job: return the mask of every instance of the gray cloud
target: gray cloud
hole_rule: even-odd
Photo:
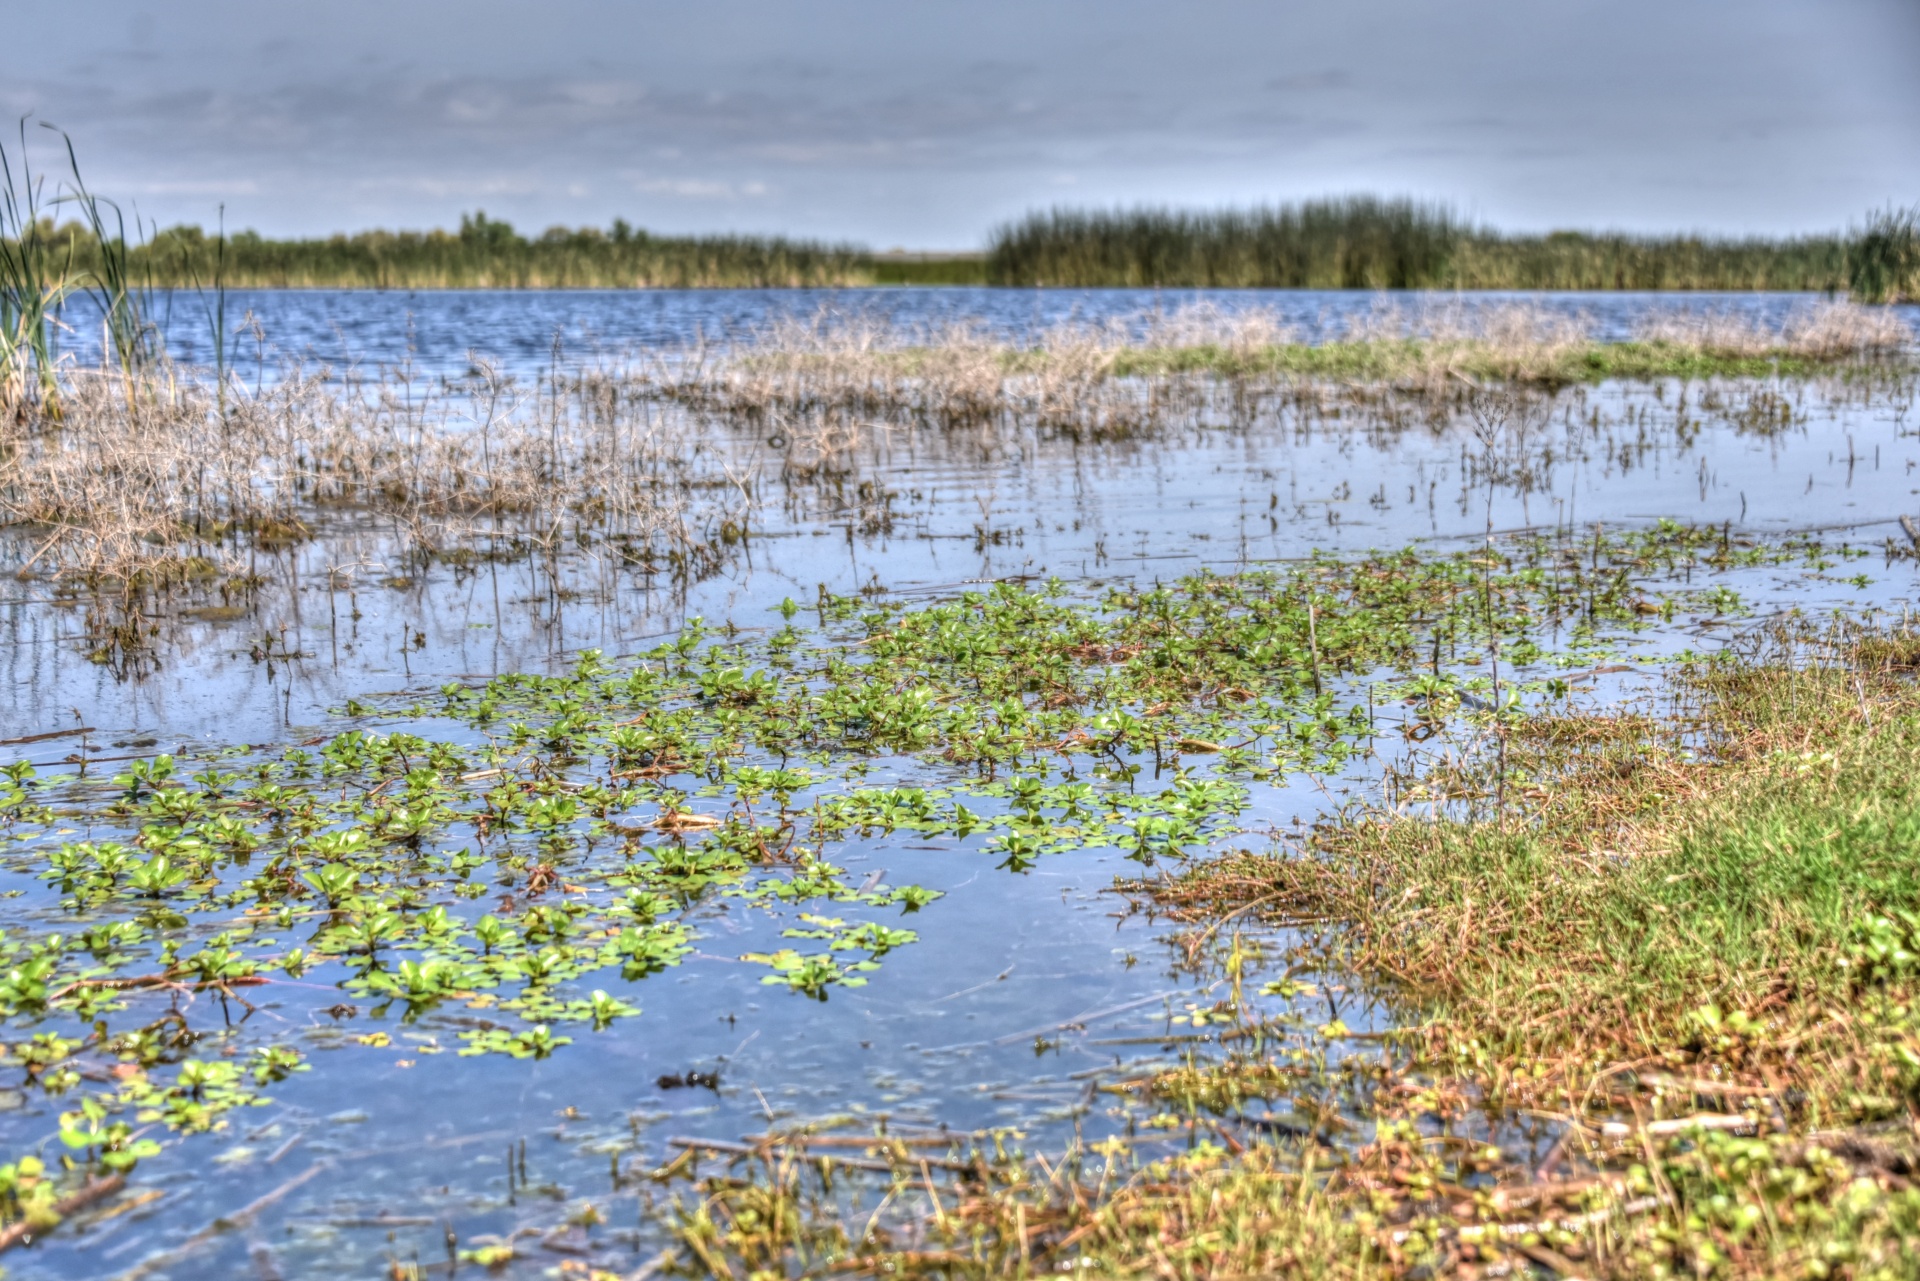
[[[1051,201],[1202,203],[1368,190],[1440,197],[1499,224],[1776,231],[1837,226],[1877,202],[1920,199],[1920,8],[1907,0],[1755,0],[1736,11],[1692,0],[1583,0],[1531,6],[1482,0],[1358,0],[1340,5],[1207,0],[1176,6],[1121,0],[887,6],[865,0],[720,0],[704,5],[567,0],[544,4],[339,0],[288,7],[215,0],[96,0],[86,6],[93,40],[71,40],[71,9],[40,6],[12,18],[0,61],[0,108],[54,120],[73,133],[96,188],[133,195],[152,217],[206,221],[224,199],[229,223],[276,232],[324,232],[367,225],[447,225],[476,204],[530,226],[627,218],[662,230],[755,229],[919,245],[971,245],[992,222]]]

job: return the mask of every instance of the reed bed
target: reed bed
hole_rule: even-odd
[[[376,230],[278,241],[248,230],[229,236],[188,224],[161,230],[123,254],[124,266],[149,287],[196,288],[217,280],[245,288],[740,288],[902,285],[1607,291],[1848,291],[1861,302],[1920,298],[1915,210],[1883,210],[1847,232],[1776,239],[1559,231],[1544,235],[1510,234],[1468,224],[1442,205],[1361,196],[1245,210],[1049,210],[994,229],[983,252],[879,254],[857,243],[746,235],[672,236],[653,234],[617,219],[609,228],[555,226],[530,236],[483,212],[463,217],[458,230]],[[56,226],[29,219],[0,230],[17,245],[31,241],[83,274],[111,264],[119,234],[89,218]]]
[[[1294,415],[1301,426],[1322,420],[1379,435],[1417,426],[1446,431],[1496,383],[1545,402],[1559,386],[1611,376],[1684,377],[1887,368],[1911,354],[1912,333],[1886,310],[1840,305],[1809,310],[1775,333],[1724,316],[1662,321],[1626,344],[1597,343],[1581,325],[1528,307],[1381,309],[1325,345],[1306,345],[1268,312],[1183,308],[1138,329],[1067,324],[1017,345],[970,327],[911,334],[843,315],[777,327],[734,349],[697,349],[515,381],[480,363],[463,379],[427,383],[401,368],[368,380],[294,369],[254,390],[152,360],[63,373],[54,396],[20,397],[0,426],[0,543],[15,575],[110,601],[102,615],[123,646],[142,644],[157,624],[134,624],[155,590],[241,595],[258,587],[257,553],[375,529],[400,559],[533,558],[557,593],[564,565],[591,558],[691,583],[724,565],[758,522],[757,504],[777,484],[795,520],[830,511],[871,533],[891,524],[891,495],[872,475],[897,442],[1004,458],[1053,442],[1137,448],[1185,432]]]
[[[1920,301],[1920,207],[1903,210],[1889,208],[1873,215],[1855,239],[1851,253],[1851,285],[1856,295],[1864,302]]]
[[[291,374],[251,395],[176,371],[131,379],[109,369],[63,379],[59,417],[21,413],[0,421],[0,529],[14,578],[90,595],[103,610],[97,627],[120,649],[139,649],[158,627],[147,618],[155,594],[186,586],[229,602],[258,588],[258,553],[301,545],[333,531],[380,531],[399,563],[531,558],[558,592],[563,564],[584,554],[687,582],[713,571],[746,527],[748,496],[717,454],[670,419],[652,413],[608,378],[588,374],[523,388],[480,365],[462,384],[429,388],[396,373],[370,382],[337,382],[319,373]]]
[[[617,221],[611,229],[554,227],[529,238],[505,222],[478,214],[464,218],[458,232],[377,230],[312,239],[270,240],[250,231],[224,237],[187,224],[161,231],[133,250],[129,264],[151,287],[200,287],[217,280],[232,288],[523,289],[572,288],[717,288],[824,287],[874,283],[871,255],[858,246],[767,236],[656,236]],[[82,270],[92,269],[108,243],[77,223],[43,233]]]
[[[971,326],[908,333],[824,313],[811,323],[777,326],[743,349],[693,358],[661,373],[661,392],[689,406],[777,424],[787,436],[829,418],[869,418],[952,427],[1010,421],[1079,439],[1118,438],[1216,410],[1241,418],[1274,397],[1317,396],[1327,388],[1385,388],[1440,402],[1458,398],[1486,380],[1548,388],[1610,377],[1650,378],[1772,375],[1902,363],[1910,358],[1915,335],[1902,319],[1883,310],[1838,303],[1806,308],[1776,332],[1724,314],[1660,319],[1625,343],[1602,343],[1580,322],[1525,305],[1474,307],[1453,303],[1415,308],[1384,306],[1328,341],[1311,345],[1264,309],[1230,312],[1204,304],[1173,311],[1137,331],[1122,325],[1061,325],[1029,344],[1008,343]]]
[[[1875,231],[1773,240],[1557,232],[1547,235],[1511,235],[1469,225],[1442,204],[1357,196],[1243,210],[1193,211],[1148,208],[1106,211],[1062,209],[1034,213],[993,231],[986,274],[995,284],[1028,286],[1378,289],[1721,290],[1861,291],[1867,300],[1883,300],[1866,277],[1874,251],[1863,248]]]

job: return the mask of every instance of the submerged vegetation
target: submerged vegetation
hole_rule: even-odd
[[[1749,546],[1720,531],[1668,526],[1574,543],[1542,536],[1452,555],[1399,552],[1094,596],[1006,585],[929,605],[840,596],[781,606],[781,629],[755,637],[694,622],[671,641],[616,665],[588,652],[567,674],[449,684],[430,697],[348,707],[347,715],[401,717],[408,729],[347,728],[289,748],[136,757],[117,772],[15,763],[0,798],[5,864],[36,909],[6,936],[0,1012],[21,1030],[9,1051],[30,1089],[60,1109],[65,1170],[22,1155],[0,1218],[42,1233],[169,1143],[218,1130],[324,1048],[375,1054],[403,1036],[415,1055],[546,1059],[619,1020],[644,1016],[640,983],[683,962],[720,911],[750,932],[737,958],[795,996],[828,1001],[919,939],[907,920],[940,897],[915,885],[854,884],[832,857],[833,844],[872,831],[958,839],[1015,874],[1074,848],[1113,847],[1146,867],[1182,858],[1224,832],[1257,787],[1338,768],[1386,732],[1374,708],[1406,698],[1408,736],[1518,734],[1526,698],[1563,698],[1555,672],[1602,657],[1660,615],[1739,611],[1740,598],[1710,577],[1741,566],[1825,566],[1860,553],[1810,542]],[[972,1253],[945,1262],[1001,1266],[1090,1238],[1083,1217],[1001,1155],[938,1161],[1001,1191],[959,1214]],[[1242,996],[1259,963],[1243,959],[1229,1000],[1185,1016],[1195,1030],[1246,1027],[1257,1045],[1289,1034],[1292,973]],[[1340,916],[1338,898],[1288,900],[1278,875],[1245,861],[1211,865],[1157,892],[1171,901],[1266,877],[1236,910]],[[699,1258],[781,1256],[791,1241],[741,1239],[743,1184],[706,1185],[725,1212],[687,1220],[685,1239]],[[225,1009],[304,1000],[331,1018],[318,1026],[189,1018],[179,997],[199,992]],[[872,784],[864,774],[886,752],[921,763],[915,782]],[[1124,1180],[1095,1194],[1105,1216],[1139,1185]],[[366,1007],[376,1026],[353,1037],[337,1025]],[[1102,1251],[1131,1240],[1139,1221],[1121,1220]],[[1226,1098],[1240,1078],[1183,1088]],[[1032,1228],[982,1220],[997,1205]],[[1309,1206],[1313,1184],[1277,1174]],[[1904,638],[1875,651],[1904,666]],[[1906,712],[1887,704],[1876,723],[1891,729]],[[1828,913],[1866,910],[1843,891]],[[1454,1044],[1502,1050],[1465,1029]],[[1144,1081],[1149,1097],[1172,1096],[1174,1083]]]

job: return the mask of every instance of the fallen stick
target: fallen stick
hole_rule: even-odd
[[[62,1221],[80,1210],[121,1190],[126,1184],[123,1176],[116,1174],[103,1179],[92,1181],[55,1204],[54,1212]],[[31,1241],[36,1231],[34,1224],[23,1221],[12,1225],[0,1232],[0,1252]],[[45,1230],[50,1231],[57,1225],[57,1221]]]
[[[1738,1114],[1699,1113],[1687,1117],[1653,1121],[1637,1128],[1621,1122],[1605,1122],[1599,1128],[1600,1135],[1610,1139],[1623,1139],[1639,1133],[1652,1137],[1668,1137],[1696,1129],[1743,1133],[1750,1133],[1757,1129],[1757,1123],[1750,1117]]]
[[[138,1281],[156,1271],[177,1264],[205,1245],[227,1232],[248,1226],[257,1215],[330,1167],[333,1161],[323,1158],[292,1178],[231,1214],[218,1217],[173,1249],[151,1256],[118,1276],[115,1281]]]
[[[989,1042],[975,1044],[1007,1045],[1049,1032],[1072,1028],[1125,1012],[1159,1001],[1163,1001],[1182,994],[1176,990],[1146,996],[1114,1006],[1092,1010],[1052,1024],[998,1037]]]
[[[805,1144],[772,1142],[759,1144],[676,1136],[667,1138],[668,1145],[690,1150],[704,1150],[735,1156],[768,1156],[774,1148],[783,1146],[804,1148]],[[828,1161],[840,1166],[874,1172],[893,1173],[904,1168],[904,1162],[889,1162],[870,1158],[820,1154],[812,1159]],[[974,1162],[922,1156],[916,1156],[913,1162],[964,1173],[978,1173],[978,1165]]]
[[[797,1144],[820,1147],[846,1147],[865,1148],[879,1146],[935,1147],[946,1146],[958,1146],[973,1135],[957,1133],[953,1137],[933,1136],[894,1137],[797,1134],[770,1134],[746,1136],[746,1141],[758,1144]]]
[[[1916,525],[1912,518],[1906,515],[1899,516],[1899,522],[1903,530],[1909,538],[1916,551],[1920,551],[1920,527]]]
[[[219,990],[230,995],[225,989],[237,986],[257,986],[271,981],[264,976],[248,975],[224,979],[190,982],[163,974],[113,978],[109,977],[76,980],[56,990],[46,998],[48,1002],[58,1000],[78,990],[93,988],[117,990],[134,990],[150,988],[171,988],[187,991]]]
[[[679,1137],[670,1137],[667,1141],[669,1145],[691,1150],[703,1150],[730,1155],[767,1157],[775,1145],[755,1145],[729,1141]],[[821,1157],[846,1167],[876,1172],[891,1172],[895,1167],[883,1162],[857,1157],[835,1157]]]
[[[83,735],[94,732],[94,727],[82,727],[76,729],[48,732],[4,739],[0,739],[0,745],[7,746],[29,744],[62,738]]]
[[[1660,1197],[1644,1196],[1620,1204],[1561,1219],[1516,1223],[1500,1223],[1463,1226],[1448,1235],[1464,1242],[1505,1241],[1532,1236],[1540,1236],[1556,1230],[1574,1232],[1609,1221],[1617,1215],[1629,1217],[1648,1212],[1661,1204]],[[1402,1229],[1390,1234],[1394,1244],[1403,1244],[1415,1234],[1410,1230]]]

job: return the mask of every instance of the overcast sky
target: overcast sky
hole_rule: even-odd
[[[214,220],[275,234],[450,224],[476,206],[530,231],[553,223],[606,225],[616,214],[657,231],[773,231],[914,248],[976,247],[994,223],[1047,204],[1243,203],[1362,191],[1435,197],[1496,226],[1779,233],[1840,227],[1878,204],[1920,201],[1920,0],[1316,0],[1050,0],[878,3],[861,0],[459,0],[305,0],[292,4],[203,0],[0,0],[0,108],[55,122],[74,137],[91,186],[165,222]]]

